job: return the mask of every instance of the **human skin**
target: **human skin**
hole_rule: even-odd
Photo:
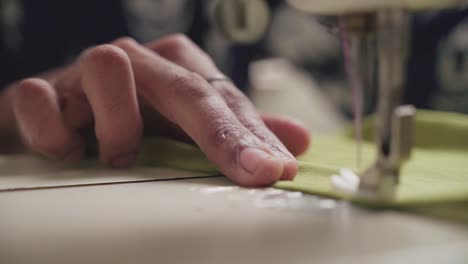
[[[206,82],[206,78],[222,75],[208,55],[184,35],[174,34],[143,45],[130,38],[121,38],[110,43],[88,48],[71,64],[44,74],[18,81],[5,90],[0,98],[0,132],[10,137],[9,142],[41,154],[49,158],[66,162],[77,162],[82,159],[88,142],[85,135],[93,135],[98,141],[100,162],[114,168],[126,168],[132,165],[136,157],[143,135],[160,135],[196,143],[213,163],[230,179],[241,186],[257,187],[269,185],[279,180],[292,180],[297,173],[298,163],[294,157],[304,152],[310,143],[309,133],[301,123],[287,117],[259,114],[246,96],[229,81]]]

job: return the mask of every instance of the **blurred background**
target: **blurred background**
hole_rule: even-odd
[[[265,32],[257,40],[240,43],[226,36],[216,20],[215,0],[68,0],[0,0],[0,87],[18,79],[51,69],[70,62],[84,49],[90,46],[108,42],[122,36],[132,36],[143,43],[174,32],[185,33],[212,56],[224,73],[232,78],[239,88],[246,92],[261,111],[288,114],[303,120],[314,132],[326,132],[338,129],[351,117],[351,93],[343,67],[340,42],[338,36],[315,17],[293,9],[283,0],[267,0],[270,18]],[[404,101],[414,104],[418,107],[468,113],[468,11],[463,9],[418,13],[414,15],[412,25],[411,55],[408,67],[408,82]],[[373,93],[366,93],[365,113],[371,113],[375,106]]]

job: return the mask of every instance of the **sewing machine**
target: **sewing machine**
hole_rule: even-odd
[[[401,105],[401,98],[406,79],[406,63],[409,52],[408,46],[410,35],[411,12],[423,10],[451,8],[462,5],[462,0],[350,0],[345,1],[319,0],[288,0],[289,5],[308,13],[321,16],[327,25],[338,30],[343,46],[345,65],[352,89],[355,135],[357,144],[356,163],[358,168],[360,163],[360,146],[362,139],[362,109],[364,91],[378,90],[376,115],[375,138],[378,155],[373,165],[354,176],[349,174],[345,177],[355,177],[346,183],[353,186],[343,186],[343,181],[333,181],[334,186],[340,191],[371,199],[391,199],[399,180],[400,169],[411,156],[413,120],[415,109],[412,105]],[[261,35],[261,29],[265,30],[269,16],[266,4],[259,0],[251,1],[237,0],[239,1],[219,1],[218,18],[222,31],[233,40],[239,42],[247,42],[257,40]],[[255,19],[258,23],[252,23]]]
[[[332,15],[336,17],[342,40],[345,59],[345,63],[349,64],[347,70],[353,91],[353,108],[355,124],[355,135],[359,151],[362,135],[362,93],[371,89],[378,89],[375,133],[376,137],[377,157],[374,164],[359,174],[358,184],[351,187],[355,195],[376,199],[388,199],[392,197],[398,183],[401,166],[410,158],[412,145],[412,125],[415,112],[414,107],[409,105],[401,106],[401,97],[406,80],[406,63],[409,52],[408,45],[410,37],[410,23],[412,11],[448,8],[458,6],[462,4],[460,0],[449,0],[445,1],[431,0],[422,0],[392,1],[388,0],[374,1],[364,0],[342,1],[322,1],[288,0],[291,5],[301,10],[320,15]],[[357,154],[358,164],[360,154]]]

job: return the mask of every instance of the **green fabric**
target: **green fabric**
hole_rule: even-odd
[[[395,199],[384,202],[355,201],[367,205],[397,208],[434,216],[442,216],[468,223],[468,115],[440,112],[418,111],[416,116],[415,135],[415,146],[411,160],[404,165],[400,182]],[[299,174],[293,181],[276,183],[274,187],[342,199],[351,199],[333,190],[330,179],[331,175],[338,174],[340,168],[350,168],[355,170],[355,143],[350,128],[346,133],[333,136],[321,136],[314,137],[312,147],[303,155],[299,158],[300,164]],[[217,173],[216,168],[209,162],[198,148],[183,143],[160,139],[147,139],[140,159],[141,164],[150,165],[160,165],[203,172],[210,172]],[[367,119],[364,125],[364,143],[362,147],[363,168],[372,163],[375,156],[375,147],[372,143],[372,119]]]

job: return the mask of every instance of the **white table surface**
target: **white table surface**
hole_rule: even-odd
[[[268,188],[252,190],[238,188],[222,177],[199,179],[171,180],[137,183],[0,192],[0,263],[228,263],[468,263],[468,227],[393,211],[370,211],[342,202]]]

